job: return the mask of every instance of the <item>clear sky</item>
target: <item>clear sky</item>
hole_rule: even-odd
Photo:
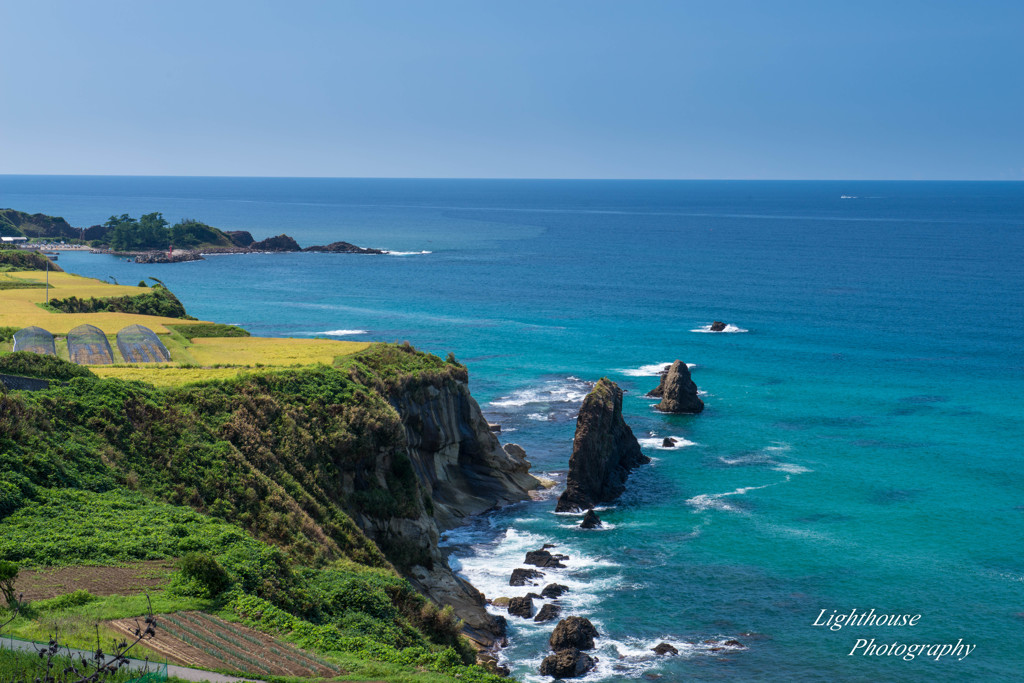
[[[1024,179],[1024,1],[724,0],[567,0],[253,1],[205,0],[198,2],[0,0],[0,173],[387,177]]]

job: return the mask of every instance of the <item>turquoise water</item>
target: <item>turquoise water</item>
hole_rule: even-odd
[[[241,324],[257,334],[409,341],[432,352],[453,352],[470,367],[473,393],[507,440],[524,445],[537,472],[564,479],[578,406],[590,383],[605,374],[626,388],[625,417],[655,462],[634,472],[624,498],[601,514],[609,528],[588,533],[574,529],[575,517],[553,514],[554,498],[520,504],[448,535],[454,563],[490,597],[525,594],[506,582],[526,551],[551,541],[573,559],[547,578],[572,586],[563,607],[598,624],[600,666],[587,680],[625,680],[661,675],[664,680],[1020,680],[1024,665],[1019,633],[1024,624],[1024,468],[1021,463],[1024,316],[1024,185],[1015,183],[486,181],[116,178],[41,178],[0,176],[0,205],[66,216],[73,225],[92,225],[115,213],[161,211],[169,218],[195,217],[225,229],[247,229],[258,238],[286,232],[305,245],[340,240],[414,254],[380,257],[312,254],[221,256],[194,263],[143,266],[89,254],[61,254],[60,263],[73,272],[131,283],[152,275],[166,282],[198,317]],[[642,394],[657,384],[656,368],[677,358],[689,362],[708,408],[700,416],[670,417],[656,414]],[[506,657],[517,678],[534,681],[550,628],[513,618]],[[847,655],[860,637],[883,643],[967,643],[977,646],[965,659]],[[819,612],[875,611],[923,615],[915,627],[815,627]],[[664,639],[680,648],[681,657],[656,659],[645,651]],[[736,332],[709,335],[701,329],[716,318],[734,324]],[[669,434],[684,439],[676,450],[655,448]],[[747,648],[713,650],[734,637]]]

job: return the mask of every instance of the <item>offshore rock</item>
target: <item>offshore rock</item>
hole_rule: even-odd
[[[660,412],[698,414],[704,409],[704,403],[698,396],[698,390],[685,363],[677,359],[672,365],[663,381],[663,397],[656,407]]]
[[[603,525],[600,519],[593,509],[591,509],[586,512],[580,525],[580,528],[587,529],[599,528]]]
[[[533,602],[531,597],[514,597],[509,600],[508,608],[508,614],[529,619],[533,614]]]
[[[330,253],[378,254],[385,254],[386,252],[380,249],[360,247],[344,241],[338,241],[325,245],[311,246],[301,250],[305,252]]]
[[[663,370],[659,374],[659,384],[657,387],[646,394],[647,397],[655,398],[659,398],[663,397],[664,383],[666,377],[671,366],[672,365],[666,365]]]
[[[564,649],[548,656],[543,660],[539,671],[542,675],[551,676],[557,679],[582,677],[595,666],[597,659],[576,649]]]
[[[639,444],[622,415],[622,389],[606,378],[602,378],[585,398],[579,413],[567,480],[567,487],[558,500],[556,512],[588,510],[601,502],[611,502],[623,493],[630,470],[638,466],[650,462],[650,458],[642,454]]]
[[[719,321],[714,321],[710,327],[710,331],[715,332],[720,332],[724,331],[726,327],[726,323]]]
[[[584,617],[572,616],[560,621],[553,631],[549,641],[552,649],[556,651],[573,648],[581,650],[594,649],[594,638],[599,637],[599,633],[590,621]]]
[[[569,588],[564,585],[555,583],[547,585],[542,591],[541,594],[542,598],[554,599],[559,597],[565,593],[569,592]]]
[[[669,655],[678,655],[678,651],[675,647],[667,643],[663,642],[651,649],[656,654],[660,656]]]
[[[563,555],[552,555],[549,551],[541,549],[527,552],[524,562],[533,566],[549,568],[565,568],[565,566],[560,560],[569,558]]]
[[[539,585],[539,579],[544,578],[544,573],[533,569],[518,568],[513,570],[509,584],[511,586],[524,586],[529,585],[534,586]]]
[[[663,439],[662,446],[664,448],[674,448],[678,444],[677,440],[671,437],[667,437]]]
[[[558,618],[561,610],[559,606],[549,603],[543,605],[533,620],[536,622],[541,623],[551,621]]]
[[[296,252],[301,251],[301,248],[295,240],[289,236],[284,234],[268,238],[257,242],[253,242],[249,247],[252,251],[263,252]]]

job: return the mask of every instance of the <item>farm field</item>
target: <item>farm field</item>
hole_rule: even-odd
[[[252,674],[311,677],[316,676],[332,677],[343,673],[341,669],[322,659],[263,633],[240,624],[228,622],[211,615],[194,610],[158,615],[156,637],[146,642],[147,647],[171,663],[201,668],[242,672]],[[110,628],[128,637],[136,626],[136,619],[122,619],[109,622]]]
[[[19,572],[15,586],[16,593],[24,594],[25,601],[45,600],[84,589],[94,596],[133,595],[154,590],[168,583],[175,564],[168,559],[134,563],[122,566],[75,566],[50,568],[33,570],[25,569]]]
[[[294,339],[246,337],[242,338],[200,338],[193,340],[190,352],[198,364],[206,366],[217,365],[234,365],[247,367],[305,365],[321,363],[332,364],[336,356],[347,355],[369,348],[369,343],[322,339]]]

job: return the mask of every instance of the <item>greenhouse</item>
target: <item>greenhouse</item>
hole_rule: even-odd
[[[23,351],[52,356],[56,356],[54,337],[50,332],[42,328],[35,326],[30,326],[22,329],[15,333],[13,337],[14,342],[13,347],[13,351]]]
[[[117,345],[125,361],[133,363],[170,362],[170,354],[164,345],[153,331],[143,326],[135,324],[124,328],[117,334]]]
[[[81,365],[96,364],[113,364],[112,350],[105,334],[101,329],[93,325],[83,324],[71,330],[67,336],[67,343],[70,360]]]

